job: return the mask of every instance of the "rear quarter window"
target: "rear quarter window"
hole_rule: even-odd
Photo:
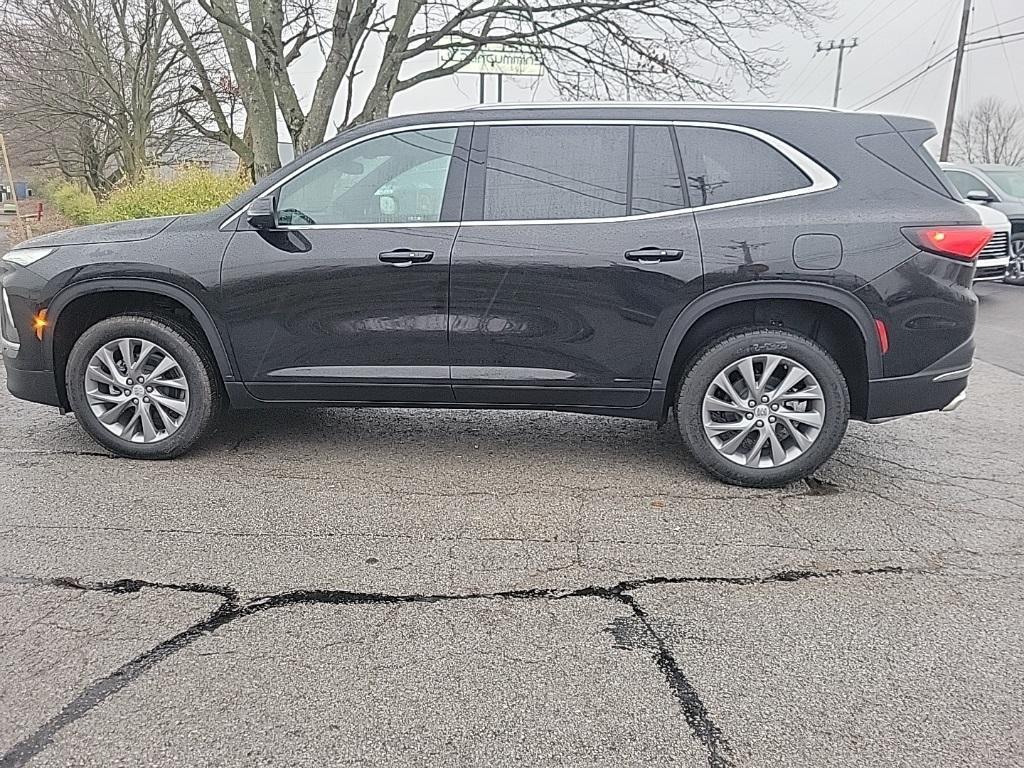
[[[676,128],[691,206],[703,206],[755,198],[802,189],[811,186],[811,180],[786,157],[773,147],[753,136],[726,129],[681,126]]]

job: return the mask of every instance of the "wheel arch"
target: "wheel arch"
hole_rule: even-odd
[[[714,337],[714,323],[710,335],[705,338],[702,322],[731,309],[744,312],[755,307],[818,306],[826,310],[823,317],[842,318],[858,331],[860,344],[846,349],[849,353],[846,360],[837,360],[848,379],[855,410],[866,410],[867,384],[869,380],[882,377],[882,361],[874,320],[866,306],[852,293],[829,285],[784,281],[759,281],[716,289],[704,294],[685,308],[672,325],[664,343],[656,367],[654,388],[663,392],[662,414],[666,414],[674,398],[674,388],[685,364],[695,352]],[[751,324],[738,321],[736,327]]]
[[[235,380],[229,351],[210,313],[194,295],[178,286],[156,280],[143,278],[125,278],[121,279],[99,279],[76,283],[60,291],[49,304],[47,316],[51,331],[45,338],[43,353],[47,368],[54,371],[62,404],[67,407],[67,399],[63,389],[62,367],[66,362],[67,350],[62,351],[57,346],[62,315],[66,316],[66,310],[80,300],[99,295],[115,293],[148,294],[176,304],[188,314],[194,322],[197,331],[201,332],[212,354],[222,380],[226,383]],[[128,310],[138,309],[138,306],[128,306]]]

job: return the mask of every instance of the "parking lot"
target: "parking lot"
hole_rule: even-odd
[[[276,411],[233,414],[203,449],[172,463],[140,463],[109,459],[67,415],[0,397],[0,765],[361,765],[854,766],[1018,766],[1024,763],[1024,480],[1021,465],[1024,288],[983,285],[978,360],[966,405],[953,414],[917,416],[876,427],[853,423],[842,449],[813,482],[774,491],[741,490],[712,482],[684,455],[673,426],[550,413],[363,410]]]

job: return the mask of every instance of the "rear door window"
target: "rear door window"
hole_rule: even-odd
[[[682,126],[676,128],[691,205],[703,206],[755,198],[802,189],[812,185],[810,179],[786,157],[773,147],[753,136],[728,129]]]
[[[629,126],[592,125],[503,125],[489,127],[488,149],[483,198],[483,217],[485,221],[602,218],[627,215]]]

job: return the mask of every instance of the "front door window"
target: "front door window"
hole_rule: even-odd
[[[440,221],[445,188],[457,133],[457,127],[402,132],[373,138],[337,152],[303,171],[280,188],[278,201],[279,223],[283,226],[383,224],[402,224]]]

